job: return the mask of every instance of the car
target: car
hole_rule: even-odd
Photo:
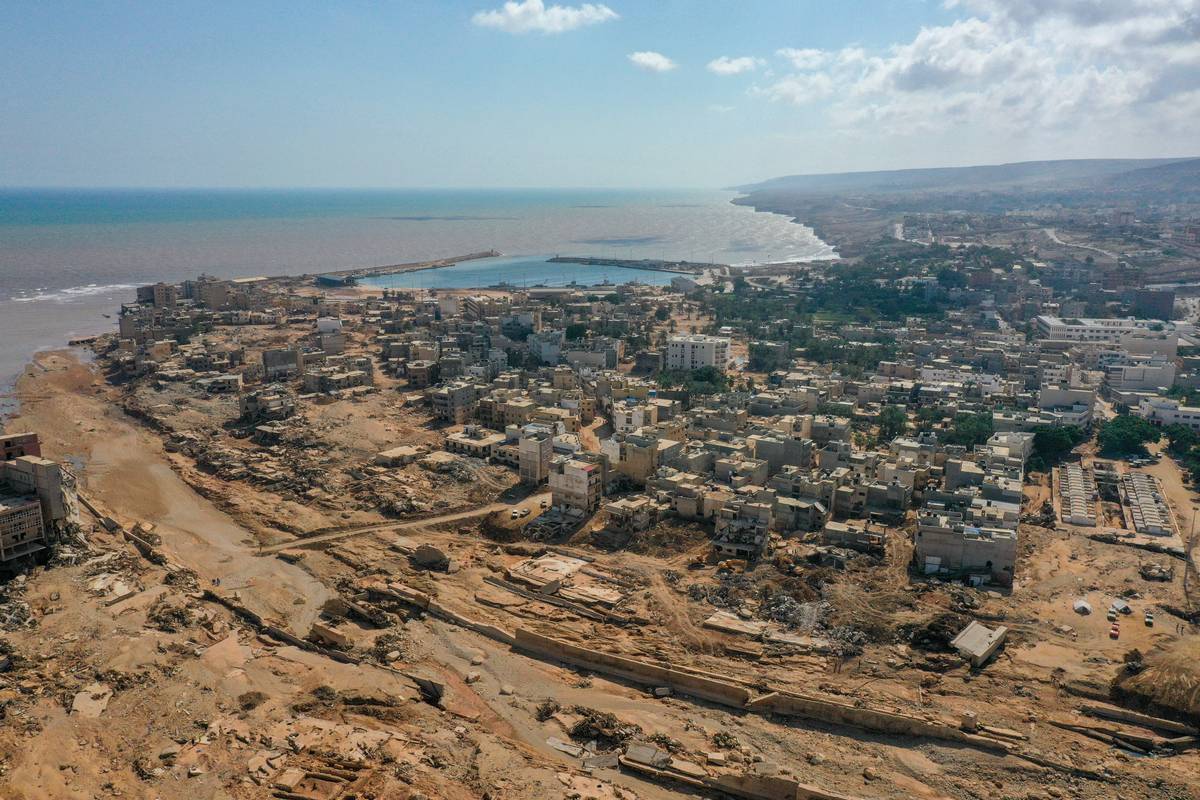
[[[1109,635],[1111,639],[1118,639],[1120,634],[1119,633],[1119,627],[1115,625],[1110,628]]]
[[[1152,612],[1147,611],[1144,616],[1144,620],[1146,627],[1153,627],[1154,623],[1154,616]]]
[[[1109,609],[1106,616],[1107,620],[1111,622],[1116,622],[1117,618],[1117,612],[1113,609]]]
[[[510,519],[518,519],[520,516],[520,511],[517,509],[513,509],[510,514]]]
[[[545,509],[549,507],[549,501],[545,500],[540,501],[540,508]]]

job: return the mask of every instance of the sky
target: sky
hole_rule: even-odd
[[[9,0],[0,6],[0,186],[303,187],[724,187],[789,174],[997,163],[1050,158],[1200,156],[1200,0],[605,0],[405,0],[148,2]]]

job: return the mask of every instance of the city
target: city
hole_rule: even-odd
[[[1200,0],[842,0],[488,0],[188,3],[10,0],[0,35],[0,800],[1200,800],[1200,137]]]
[[[235,773],[284,797],[325,797],[310,779],[334,769],[337,792],[401,781],[419,787],[439,770],[469,786],[461,759],[411,759],[417,751],[455,752],[502,723],[535,761],[517,781],[527,794],[542,768],[585,796],[665,796],[698,789],[738,797],[886,797],[936,777],[893,760],[886,736],[930,743],[954,784],[1052,783],[1071,796],[1104,796],[1104,787],[1146,780],[1138,765],[1105,752],[1156,754],[1169,775],[1194,759],[1186,693],[1169,678],[1195,616],[1193,449],[1200,440],[1198,332],[1182,296],[1128,282],[1124,263],[1079,282],[1080,262],[975,244],[918,244],[884,236],[861,259],[756,267],[709,267],[668,284],[401,291],[314,276],[191,280],[142,286],[119,310],[117,332],[80,342],[96,354],[82,386],[53,388],[83,367],[54,353],[24,378],[42,396],[22,402],[30,429],[4,439],[13,500],[5,500],[2,560],[21,567],[45,547],[55,551],[46,576],[79,572],[78,602],[129,621],[143,617],[161,656],[124,658],[174,671],[228,665],[199,733],[133,764],[148,775]],[[40,454],[39,424],[78,402],[81,430],[129,449],[86,487]],[[130,678],[106,678],[79,687],[73,714],[104,716]],[[36,587],[6,605],[10,628],[43,614],[42,637],[58,622]],[[32,532],[21,475],[41,463],[56,473]],[[286,756],[255,741],[271,725],[267,740],[333,737],[345,745],[335,759],[315,744]],[[49,423],[48,439],[89,435]],[[360,727],[348,713],[404,724]]]

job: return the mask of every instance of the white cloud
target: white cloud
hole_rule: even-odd
[[[826,62],[829,54],[822,50],[808,48],[804,49],[784,48],[776,51],[776,55],[790,62],[793,67],[798,70],[808,70],[817,68]]]
[[[675,69],[678,65],[665,55],[654,51],[638,51],[628,54],[628,60],[640,69],[657,72],[666,72]]]
[[[476,26],[495,28],[510,33],[538,32],[548,34],[556,34],[616,19],[620,16],[606,5],[587,3],[576,7],[557,5],[546,6],[543,0],[508,0],[501,8],[477,12],[471,19]]]
[[[708,110],[713,113],[722,114],[726,114],[734,111],[735,107],[733,106],[716,104],[708,105]]]
[[[834,89],[834,80],[824,73],[805,73],[785,76],[765,87],[754,87],[750,93],[761,95],[773,100],[784,100],[800,106],[829,97]]]
[[[839,50],[785,49],[776,52],[792,69],[751,89],[751,94],[804,107],[821,106],[835,126],[887,135],[942,131],[961,126],[1008,135],[1057,130],[1096,131],[1116,125],[1155,131],[1158,124],[1180,126],[1189,113],[1200,113],[1200,0],[945,0],[945,5],[963,16],[947,24],[922,28],[912,39],[872,53],[853,46]]]
[[[738,74],[753,71],[765,63],[761,59],[749,56],[739,57],[733,57],[721,56],[707,63],[707,69],[715,74],[725,76]]]

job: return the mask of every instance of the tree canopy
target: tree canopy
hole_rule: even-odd
[[[1159,441],[1161,434],[1161,430],[1145,419],[1127,414],[1121,414],[1101,426],[1098,437],[1101,453],[1108,455],[1146,455],[1145,443]]]
[[[904,434],[907,428],[907,416],[901,407],[889,404],[882,409],[878,419],[880,440],[889,441]]]
[[[991,413],[961,413],[956,416],[951,429],[943,438],[947,443],[969,447],[985,443],[994,431]]]

